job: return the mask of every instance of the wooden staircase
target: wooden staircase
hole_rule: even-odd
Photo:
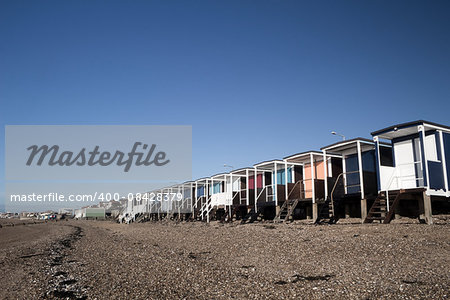
[[[232,214],[231,216],[231,218],[229,214],[231,210],[231,214],[233,213],[233,208],[231,207],[225,207],[223,215],[221,216],[219,220],[221,223],[230,222],[232,219]]]
[[[390,223],[394,216],[395,211],[400,201],[401,196],[405,193],[405,190],[401,190],[393,191],[388,191],[389,201],[389,212],[387,207],[388,201],[385,192],[380,192],[371,207],[363,223],[372,223],[377,220],[381,223],[387,224]]]
[[[314,224],[336,224],[339,219],[337,212],[343,200],[345,193],[345,184],[343,178],[344,173],[340,173],[336,179],[330,178],[328,182],[329,186],[333,186],[330,192],[328,197],[322,203],[318,202],[319,206],[318,209],[317,218],[314,222]]]
[[[318,214],[317,218],[314,223],[315,224],[335,224],[338,220],[334,213],[333,208],[331,201],[332,200],[328,197],[324,202],[319,205],[318,210]]]
[[[147,214],[141,213],[136,217],[135,222],[136,223],[141,223],[145,222],[146,216],[146,215]]]
[[[281,206],[279,211],[275,217],[273,222],[284,222],[289,221],[292,215],[300,200],[304,198],[303,180],[298,180],[300,181],[295,182],[294,186],[293,186],[288,194],[287,199]],[[298,187],[297,189],[295,188]]]
[[[289,221],[300,199],[289,199],[284,202],[276,216],[274,220],[276,222],[284,222]]]
[[[238,216],[239,206],[233,206],[232,208],[231,217],[231,221],[239,219],[238,218]]]
[[[242,218],[241,223],[242,224],[248,223],[252,223],[258,219],[259,214],[260,213],[256,212],[255,207],[252,207],[250,211]]]

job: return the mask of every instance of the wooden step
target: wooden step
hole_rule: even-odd
[[[380,217],[370,216],[372,217],[368,217],[365,219],[372,220],[383,220],[386,218],[384,217]]]

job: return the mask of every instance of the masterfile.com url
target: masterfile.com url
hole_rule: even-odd
[[[93,194],[71,194],[67,195],[67,196],[63,194],[50,192],[51,193],[43,194],[32,193],[30,194],[10,194],[10,202],[88,202],[105,201],[109,201],[113,200],[118,201],[120,200],[120,193],[100,193],[96,192]]]

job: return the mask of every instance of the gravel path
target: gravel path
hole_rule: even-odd
[[[393,224],[387,225],[369,225],[351,224],[327,226],[317,226],[301,224],[249,224],[245,225],[210,223],[151,223],[124,225],[98,221],[71,221],[42,225],[30,225],[21,227],[46,227],[48,231],[39,243],[40,248],[33,248],[30,241],[20,245],[16,243],[16,249],[35,249],[29,253],[42,252],[48,253],[24,259],[10,254],[14,246],[0,248],[3,269],[21,269],[24,274],[33,268],[24,278],[13,274],[16,287],[34,280],[37,284],[24,288],[32,298],[107,299],[111,298],[190,299],[268,298],[287,299],[299,298],[316,299],[344,298],[351,299],[444,299],[449,297],[450,273],[450,225]],[[6,289],[0,292],[0,298],[22,298],[24,294],[5,285]],[[2,276],[2,283],[12,284],[11,278],[5,282],[5,272]],[[1,240],[5,228],[0,228]]]

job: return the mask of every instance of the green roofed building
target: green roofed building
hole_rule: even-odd
[[[104,219],[105,217],[105,208],[85,208],[84,211],[83,217],[86,219]]]

